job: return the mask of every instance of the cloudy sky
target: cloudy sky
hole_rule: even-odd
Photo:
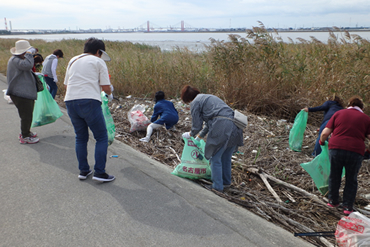
[[[11,22],[13,30],[18,29],[67,29],[74,30],[78,29],[111,28],[115,29],[122,28],[133,28],[144,27],[149,20],[152,26],[157,28],[180,27],[180,21],[184,21],[186,27],[233,28],[258,26],[259,20],[267,27],[281,28],[316,27],[332,26],[343,27],[370,26],[370,0],[364,0],[239,0],[102,0],[18,0],[0,0],[0,17],[7,18],[9,28]],[[5,29],[4,18],[0,24],[0,29]]]

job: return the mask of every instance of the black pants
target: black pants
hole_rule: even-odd
[[[29,137],[31,133],[30,134],[30,130],[32,123],[33,112],[35,101],[30,99],[23,98],[15,96],[12,95],[11,98],[18,110],[19,116],[21,120],[21,133],[23,137]]]
[[[341,183],[341,177],[343,170],[343,166],[345,169],[345,185],[343,195],[343,206],[348,208],[353,209],[353,205],[355,201],[357,190],[358,183],[357,180],[357,176],[361,166],[363,160],[363,156],[357,153],[345,150],[337,149],[330,149],[329,152],[331,168],[329,179],[329,191],[328,198],[333,201],[333,205],[339,203],[339,190]]]

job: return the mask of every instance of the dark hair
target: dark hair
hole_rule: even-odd
[[[63,53],[61,49],[58,49],[54,51],[53,54],[57,56],[59,56],[59,58],[63,58]]]
[[[155,102],[157,103],[159,101],[164,99],[165,97],[165,95],[163,91],[159,91],[155,93]]]
[[[353,96],[349,99],[348,106],[348,107],[352,107],[350,106],[354,107],[356,106],[360,108],[361,109],[363,109],[364,105],[363,106],[363,102],[359,96]]]
[[[34,57],[34,64],[41,63],[44,61],[44,60],[41,54],[36,54],[32,57]]]
[[[193,87],[189,86],[191,85],[187,85],[183,87],[181,91],[181,99],[182,99],[184,103],[190,103],[200,92],[197,88]]]
[[[89,53],[94,55],[99,51],[100,56],[103,53],[99,50],[101,50],[105,51],[105,45],[103,41],[93,37],[91,37],[85,42],[84,49],[84,53]]]
[[[329,100],[335,101],[340,105],[343,107],[344,107],[344,103],[342,99],[338,96],[335,94],[332,96],[331,96]]]

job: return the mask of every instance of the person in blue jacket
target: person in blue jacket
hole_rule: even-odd
[[[151,118],[151,122],[152,122],[147,128],[147,132],[146,137],[140,139],[140,141],[145,142],[149,142],[151,136],[154,129],[157,129],[163,126],[167,129],[171,129],[178,122],[179,118],[178,113],[174,106],[174,104],[170,101],[164,99],[165,95],[163,91],[159,91],[155,93],[155,101],[154,110]],[[160,117],[159,119],[157,118]]]
[[[322,150],[321,151],[321,147],[319,143],[320,137],[323,130],[326,126],[330,119],[334,114],[336,112],[340,110],[344,109],[344,105],[343,102],[340,97],[339,97],[334,94],[329,100],[323,103],[323,105],[311,108],[304,107],[306,108],[302,109],[307,112],[311,112],[324,111],[324,117],[319,130],[318,137],[315,144],[314,150],[312,154],[314,156],[316,156],[320,154]]]

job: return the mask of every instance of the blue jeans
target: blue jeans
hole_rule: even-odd
[[[320,154],[322,150],[321,151],[321,147],[319,143],[320,137],[323,130],[326,126],[329,120],[325,121],[320,127],[318,137],[316,140],[316,141],[313,153],[311,154],[314,156],[316,156]]]
[[[355,201],[357,190],[358,183],[357,180],[357,176],[361,166],[363,160],[363,156],[357,153],[345,150],[336,149],[329,150],[329,155],[331,167],[329,178],[329,188],[328,199],[332,200],[333,204],[339,204],[339,190],[341,183],[341,177],[344,166],[345,170],[345,185],[343,193],[343,206],[353,209],[353,205]]]
[[[57,93],[58,87],[56,83],[55,84],[54,79],[46,76],[44,78],[46,83],[48,84],[50,89],[49,90],[53,98],[54,100]]]
[[[212,188],[219,191],[223,191],[224,184],[225,185],[230,185],[231,183],[231,161],[232,155],[236,148],[236,146],[229,147],[225,147],[228,145],[224,145],[215,155],[211,157],[210,161],[211,165],[211,177],[213,184],[212,183]]]
[[[89,171],[90,169],[87,158],[87,145],[89,138],[89,134],[88,127],[91,130],[96,141],[95,148],[95,164],[94,169],[97,174],[101,174],[105,173],[105,169],[107,156],[108,142],[108,138],[105,120],[103,115],[100,101],[91,99],[82,99],[78,100],[65,101],[66,107],[74,128],[76,136],[75,149],[79,165],[80,171],[85,172]]]

